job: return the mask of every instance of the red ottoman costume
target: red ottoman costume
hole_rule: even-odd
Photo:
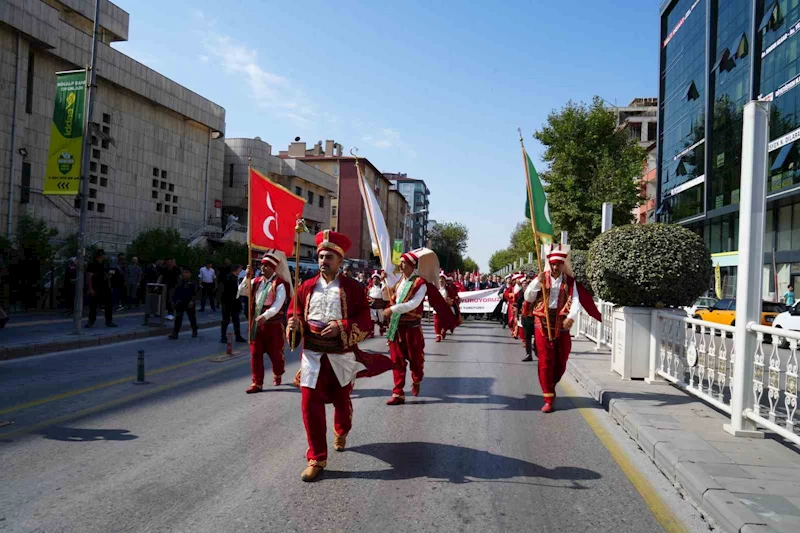
[[[451,308],[456,318],[456,325],[460,325],[460,299],[458,295],[458,290],[452,282],[453,278],[442,273],[440,276],[440,283],[438,292]],[[443,327],[443,322],[438,313],[434,312],[434,329],[436,336],[436,342],[440,342],[441,340],[445,339],[448,332],[452,333],[454,329],[447,329]]]

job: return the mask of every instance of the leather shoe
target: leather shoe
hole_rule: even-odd
[[[414,383],[416,384],[412,384],[412,388],[411,389],[412,395],[416,397],[419,396],[420,390],[420,383]]]
[[[301,476],[301,480],[305,482],[311,482],[315,480],[324,470],[324,466],[320,466],[320,462],[315,465],[310,465],[302,472]]]
[[[301,372],[302,371],[298,370],[292,383],[292,386],[299,389],[301,385]]]
[[[345,448],[346,444],[346,435],[334,435],[334,447],[335,451],[339,452],[343,452]]]
[[[273,385],[276,386],[280,386],[282,382],[282,377],[280,376],[274,376],[273,379]]]
[[[263,390],[261,386],[259,386],[254,383],[246,390],[246,394],[251,394],[260,392]]]
[[[437,335],[436,338],[435,342],[437,342],[437,343],[442,341],[442,337],[441,335]]]
[[[396,396],[392,396],[388,401],[387,399],[386,405],[391,405],[389,406],[397,405],[401,405],[405,403],[405,401],[404,397]]]
[[[533,361],[533,359],[531,355],[529,355],[520,361],[525,362],[529,362]]]
[[[554,411],[554,407],[553,407],[552,403],[548,402],[544,404],[544,406],[540,410],[544,413],[550,413]]]

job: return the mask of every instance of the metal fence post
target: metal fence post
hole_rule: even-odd
[[[737,275],[737,299],[734,336],[735,354],[731,403],[731,423],[724,425],[724,430],[735,436],[746,437],[763,437],[763,432],[757,431],[754,423],[745,418],[744,412],[754,406],[753,378],[754,374],[754,359],[758,341],[755,335],[748,333],[748,323],[760,324],[762,301],[763,240],[765,219],[765,191],[768,157],[769,103],[752,101],[745,105],[743,127],[740,203],[739,210],[739,261]]]

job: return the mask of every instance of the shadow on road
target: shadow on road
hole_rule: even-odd
[[[130,433],[129,430],[119,429],[83,429],[55,426],[51,426],[40,432],[45,439],[62,441],[67,442],[84,442],[107,441],[127,441],[137,439],[138,436]]]
[[[402,480],[418,478],[426,478],[446,480],[451,483],[465,483],[475,481],[509,480],[520,477],[570,481],[575,482],[571,488],[586,489],[577,482],[583,480],[595,480],[602,477],[599,473],[592,470],[576,467],[558,467],[551,469],[532,463],[465,447],[434,443],[416,442],[401,442],[397,443],[379,443],[356,446],[348,451],[373,457],[390,465],[390,469],[374,471],[351,472],[327,470],[324,475],[328,478],[353,478],[383,480]]]

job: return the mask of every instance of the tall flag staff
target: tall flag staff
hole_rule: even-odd
[[[545,232],[549,229],[549,233],[542,233],[543,240],[552,241],[552,225],[547,216],[547,206],[543,188],[537,174],[524,145],[524,141],[521,128],[518,128],[526,177],[526,181],[527,197],[525,215],[531,220],[532,230],[539,272],[544,272],[541,256],[540,247],[540,235],[537,231],[536,220],[538,217],[545,227],[540,228]],[[546,310],[549,303],[548,288],[542,282],[542,294]],[[545,311],[548,335],[548,340],[553,341],[549,313]],[[537,193],[542,192],[534,196],[533,191],[531,173],[536,178]],[[539,206],[534,200],[539,200]]]

